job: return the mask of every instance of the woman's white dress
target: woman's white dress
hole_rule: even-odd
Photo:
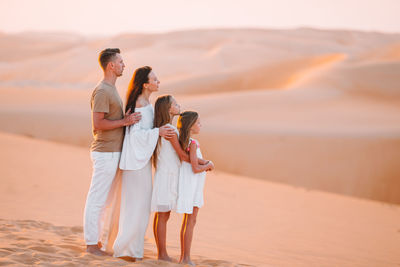
[[[175,210],[177,201],[178,193],[178,182],[179,174],[181,163],[179,158],[176,152],[170,142],[162,137],[160,139],[160,144],[158,149],[157,162],[157,167],[155,171],[152,197],[151,206],[151,211],[158,212],[165,212]],[[168,124],[171,128],[173,128],[178,135],[178,131],[174,125]]]
[[[151,158],[158,140],[159,132],[158,128],[153,128],[153,122],[154,110],[151,104],[135,109],[135,112],[140,112],[142,117],[139,123],[126,127],[126,129],[120,161],[120,167],[122,175],[121,201],[118,233],[115,241],[113,247],[115,257],[128,256],[138,258],[143,258],[144,240],[150,214],[150,210],[152,190],[152,173]]]
[[[191,164],[187,162],[182,162],[179,174],[178,187],[178,196],[176,212],[183,213],[192,214],[193,210],[193,207],[202,207],[204,203],[203,193],[204,189],[205,180],[206,172],[196,173],[193,172]],[[197,148],[196,153],[198,158],[203,158],[200,149],[199,144],[195,139],[190,139],[189,144],[193,141],[197,143]]]

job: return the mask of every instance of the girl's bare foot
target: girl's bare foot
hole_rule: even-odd
[[[158,260],[166,261],[171,262],[172,262],[172,258],[171,258],[167,255],[163,255],[165,256],[158,256]]]
[[[183,264],[191,266],[197,266],[189,259],[184,260],[186,259],[182,260],[181,259],[180,263]]]

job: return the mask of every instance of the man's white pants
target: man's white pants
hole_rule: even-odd
[[[86,202],[84,214],[84,237],[87,245],[94,245],[99,243],[102,226],[101,219],[111,187],[117,173],[121,152],[100,152],[92,151],[91,156],[93,164],[93,171],[91,183]]]

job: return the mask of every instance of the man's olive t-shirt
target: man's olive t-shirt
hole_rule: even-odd
[[[110,120],[120,120],[124,118],[123,106],[122,101],[116,89],[116,87],[103,81],[102,81],[96,87],[92,94],[91,101],[91,106],[92,112],[101,112],[105,113],[104,118]],[[91,145],[91,151],[104,152],[119,152],[122,150],[122,146],[124,135],[124,127],[119,127],[119,128],[108,130],[92,130],[94,140]]]

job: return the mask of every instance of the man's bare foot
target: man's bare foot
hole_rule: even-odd
[[[180,263],[183,264],[191,266],[195,266],[195,264],[189,259],[185,260],[181,260]]]
[[[86,251],[94,255],[101,256],[108,256],[108,254],[100,249],[97,244],[95,245],[87,245],[87,247]]]

